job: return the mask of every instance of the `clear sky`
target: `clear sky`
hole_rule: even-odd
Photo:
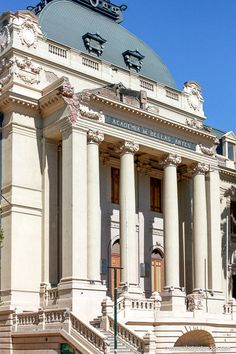
[[[204,107],[207,119],[204,123],[226,131],[232,130],[236,131],[236,14],[236,0],[145,0],[113,0],[117,4],[124,3],[128,5],[123,26],[148,43],[158,54],[169,68],[176,82],[178,88],[182,90],[183,82],[190,80],[195,80],[201,85],[205,102]],[[0,7],[0,13],[9,10],[14,11],[20,9],[25,9],[27,5],[37,4],[38,0],[1,0]]]

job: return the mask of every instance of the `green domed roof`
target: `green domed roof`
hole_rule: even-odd
[[[84,39],[85,34],[97,34],[105,40],[104,47],[100,58],[117,66],[127,69],[127,51],[133,52],[144,57],[144,59],[138,57],[138,62],[142,61],[142,68],[138,67],[139,74],[165,85],[176,87],[175,83],[168,69],[155,52],[142,41],[132,34],[119,24],[112,19],[96,11],[71,0],[54,0],[47,4],[40,13],[39,18],[39,23],[43,32],[46,34],[47,38],[67,46],[83,52],[87,52]]]

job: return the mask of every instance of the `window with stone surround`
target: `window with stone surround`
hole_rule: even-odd
[[[115,204],[119,204],[119,193],[120,175],[120,170],[118,168],[112,167],[111,168],[111,202]]]
[[[150,180],[150,207],[151,211],[162,213],[162,200],[161,196],[162,182],[161,180],[153,177],[151,177]]]

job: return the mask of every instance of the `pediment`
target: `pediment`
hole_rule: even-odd
[[[236,136],[234,132],[232,131],[228,132],[223,136],[224,141],[225,140],[232,140],[236,142]]]

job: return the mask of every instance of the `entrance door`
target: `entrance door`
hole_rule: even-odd
[[[113,245],[112,247],[111,258],[111,266],[114,267],[120,267],[120,243],[118,239]],[[112,301],[114,298],[114,270],[111,269],[110,284],[111,293]],[[117,287],[121,286],[120,285],[120,270],[117,270]]]
[[[152,252],[152,260],[151,258],[152,264],[151,262],[152,266],[152,292],[156,291],[160,292],[163,291],[164,285],[164,260],[162,255],[160,251],[156,249]]]

